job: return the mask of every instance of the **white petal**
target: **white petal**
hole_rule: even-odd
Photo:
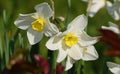
[[[34,19],[32,18],[33,14],[20,14],[18,18],[15,20],[14,24],[19,28],[25,30],[30,27],[31,23]]]
[[[94,44],[98,41],[98,37],[90,37],[89,34],[88,36],[86,32],[82,32],[82,33],[79,38],[79,42],[81,46],[86,46]]]
[[[119,28],[119,26],[111,22],[109,22],[109,25],[112,27]]]
[[[114,13],[113,4],[109,1],[107,1],[106,4],[107,9],[109,14],[113,17],[114,17]],[[115,14],[116,14],[116,13],[115,12]]]
[[[70,70],[68,69],[72,68],[73,64],[73,61],[68,55],[66,63],[65,71]]]
[[[45,25],[44,32],[46,36],[51,36],[57,34],[59,31],[56,25],[52,23],[51,24],[49,20],[47,20],[47,24]]]
[[[120,17],[118,12],[114,10],[113,12],[114,12],[113,18],[116,20],[119,20],[120,18]]]
[[[67,51],[61,48],[60,47],[59,52],[57,59],[58,64],[59,63],[65,59],[67,55]]]
[[[115,20],[119,20],[120,18],[120,10],[119,12],[120,6],[120,2],[119,4],[118,0],[116,0],[113,5],[110,1],[107,1],[107,4],[106,4],[108,12]]]
[[[106,2],[107,7],[112,7],[114,5],[109,1]]]
[[[110,71],[115,74],[119,74],[120,72],[120,65],[115,63],[109,62],[107,62],[107,66],[108,66]]]
[[[47,41],[46,46],[47,48],[51,50],[54,50],[59,49],[57,48],[62,45],[60,45],[61,40],[60,42],[61,36],[60,38],[61,33],[62,32],[58,33],[57,35],[53,36]]]
[[[95,60],[98,59],[98,55],[97,51],[96,51],[94,46],[87,46],[89,47],[85,47],[83,51],[83,55],[82,59],[87,61],[91,60]]]
[[[42,32],[38,32],[34,30],[31,28],[29,28],[27,32],[27,36],[30,44],[33,45],[37,43],[42,39],[43,35],[43,33]]]
[[[82,51],[81,53],[82,48],[78,47],[80,46],[76,44],[77,45],[72,46],[69,50],[68,48],[68,54],[72,59],[76,60],[80,60],[82,56]]]
[[[87,0],[83,0],[81,1],[88,2],[88,0]]]
[[[47,17],[49,17],[53,16],[53,11],[52,10],[48,4],[49,3],[44,2],[44,3],[39,4],[35,6],[35,10],[36,10],[40,17],[42,16],[46,18]]]
[[[80,31],[83,31],[87,25],[88,21],[86,16],[84,15],[80,15],[78,16],[68,25],[67,29],[71,31],[76,31],[74,32],[78,31],[76,32]]]
[[[105,2],[102,0],[92,0],[92,2],[91,6],[89,10],[89,13],[88,13],[90,17],[93,17],[101,8],[105,6]]]
[[[120,31],[118,25],[115,24],[111,22],[109,22],[109,27],[103,26],[102,25],[102,29],[105,29],[110,30],[118,34],[120,33]]]

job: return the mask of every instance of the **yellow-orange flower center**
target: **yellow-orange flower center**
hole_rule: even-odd
[[[65,45],[67,45],[69,47],[71,47],[78,42],[78,38],[74,33],[70,32],[68,33],[65,35],[64,36],[64,40],[63,38]]]
[[[36,20],[31,23],[33,29],[37,31],[42,31],[45,25],[45,19],[41,18],[37,18]]]

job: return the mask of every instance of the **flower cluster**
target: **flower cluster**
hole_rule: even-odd
[[[101,8],[106,7],[107,10],[110,15],[116,20],[120,20],[120,0],[114,0],[114,3],[109,2],[111,1],[103,0],[81,0],[89,3],[88,6],[87,11],[89,16],[92,17],[98,12]]]
[[[102,27],[100,30],[100,31],[102,35],[100,38],[100,40],[110,45],[111,47],[109,50],[105,51],[105,54],[113,56],[120,56],[120,45],[119,47],[120,43],[120,31],[119,26],[111,22],[109,22],[109,27],[103,26]],[[94,17],[94,16],[101,8],[106,7],[106,8],[108,12],[114,20],[119,21],[120,19],[120,0],[112,0],[114,1],[106,0],[83,0],[81,1],[88,2],[87,13],[90,17]],[[107,62],[107,65],[112,73],[117,74],[119,74],[120,72],[120,65],[110,62]]]
[[[27,30],[27,36],[30,44],[33,45],[37,43],[42,39],[44,35],[51,38],[46,42],[46,47],[50,50],[57,50],[59,51],[57,59],[58,64],[59,63],[66,59],[67,57],[65,70],[69,70],[73,65],[74,62],[78,60],[83,60],[87,61],[92,60],[96,60],[98,58],[98,54],[93,45],[98,41],[98,37],[92,37],[87,34],[84,30],[86,27],[88,22],[87,17],[83,14],[76,17],[72,22],[68,24],[66,31],[62,32],[58,30],[57,26],[56,25],[58,24],[54,24],[50,22],[50,18],[53,16],[53,12],[48,3],[42,3],[35,6],[36,13],[26,14],[20,14],[18,18],[15,21],[15,25],[19,28],[25,30]]]

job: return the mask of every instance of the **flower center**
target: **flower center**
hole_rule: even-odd
[[[41,18],[37,18],[36,20],[31,23],[33,29],[37,31],[42,31],[45,25],[45,19]]]
[[[78,42],[78,39],[76,35],[75,37],[75,34],[70,32],[65,35],[63,41],[64,39],[65,44],[69,47],[71,47]]]

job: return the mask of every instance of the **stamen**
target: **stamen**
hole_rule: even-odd
[[[37,31],[42,31],[45,25],[45,20],[41,18],[39,18],[37,19],[31,23],[33,29]]]
[[[75,37],[75,34],[70,32],[65,35],[63,41],[64,39],[65,44],[69,47],[71,47],[78,42],[78,39],[76,35]]]

